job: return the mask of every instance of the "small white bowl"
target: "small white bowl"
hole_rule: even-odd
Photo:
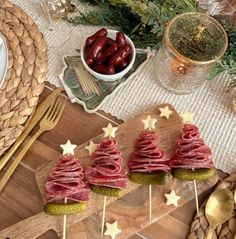
[[[81,60],[86,70],[96,78],[96,79],[106,81],[115,81],[121,79],[124,75],[128,73],[128,72],[132,67],[134,63],[136,56],[136,50],[134,45],[132,41],[129,37],[125,35],[127,43],[131,46],[132,50],[130,63],[129,64],[125,69],[118,73],[116,73],[112,75],[107,75],[98,73],[93,70],[89,67],[85,61],[85,55],[84,57],[85,49],[85,41],[81,48]],[[114,40],[116,40],[116,35],[118,31],[112,30],[108,30],[108,34],[107,36]]]

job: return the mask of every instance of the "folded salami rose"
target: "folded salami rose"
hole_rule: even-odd
[[[120,149],[119,151],[117,142],[113,139],[103,139],[98,145],[96,151],[92,155],[92,159],[94,162],[94,164],[86,169],[86,175],[88,182],[92,185],[112,188],[116,189],[120,189],[125,187],[127,183],[126,180],[126,173],[122,169],[122,164],[123,158],[122,160]]]
[[[62,156],[59,160],[59,162],[54,166],[53,171],[51,175],[49,175],[48,179],[45,185],[45,198],[47,203],[52,202],[59,202],[65,199],[70,200],[76,202],[83,202],[88,200],[89,190],[87,184],[83,181],[84,175],[83,169],[80,161],[73,156]]]
[[[130,158],[129,164],[128,164],[130,172],[151,173],[163,171],[169,173],[170,169],[167,164],[168,160],[165,155],[163,150],[159,149],[157,146],[157,134],[153,131],[145,131],[141,133],[140,134],[138,140],[137,138],[135,149]]]
[[[131,155],[128,165],[129,169],[129,179],[134,182],[140,184],[156,184],[163,185],[167,183],[169,179],[170,173],[170,169],[168,165],[168,159],[165,155],[164,151],[160,149],[157,145],[157,141],[158,137],[155,131],[144,131],[140,133],[140,134],[136,142],[134,151]]]
[[[200,134],[198,129],[195,125],[189,124],[185,124],[183,128],[183,132],[182,136],[177,142],[177,147],[176,151],[169,162],[169,166],[172,168],[193,169],[205,169],[212,168],[213,166],[212,156],[212,152],[210,148],[206,146],[204,140],[200,138]]]

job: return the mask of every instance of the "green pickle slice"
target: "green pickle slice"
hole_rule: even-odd
[[[153,184],[164,185],[169,182],[170,175],[167,173],[163,172],[159,172],[157,173],[130,173],[128,176],[130,180],[131,181],[138,184],[152,185]]]
[[[116,197],[120,197],[121,191],[121,189],[108,187],[95,185],[91,185],[91,187],[90,187],[92,191],[98,194],[104,195],[105,196]]]
[[[213,168],[209,168],[211,169],[198,169],[194,170],[186,169],[172,169],[171,174],[172,172],[172,176],[178,179],[187,181],[194,180],[200,181],[207,180],[213,177],[215,172],[215,169]]]
[[[47,214],[56,216],[61,215],[66,215],[75,214],[80,212],[86,209],[86,203],[82,203],[83,202],[79,203],[69,203],[65,204],[51,203],[47,203],[44,208],[45,213]]]

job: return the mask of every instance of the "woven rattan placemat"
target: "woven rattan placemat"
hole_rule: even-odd
[[[190,233],[188,237],[188,239],[205,239],[207,234],[209,225],[205,215],[205,207],[207,200],[201,205],[200,210],[200,216],[198,219],[196,216],[191,225]],[[213,236],[212,239],[235,239],[236,229],[236,206],[235,204],[234,210],[230,218],[227,222],[222,225],[217,227]],[[236,174],[234,174],[219,183],[216,189],[225,188],[229,189],[230,190],[234,193],[236,189]]]
[[[47,45],[42,34],[39,31],[37,25],[33,22],[32,18],[28,15],[19,7],[5,0],[0,0],[0,32],[6,37],[9,51],[9,60],[7,76],[0,90],[0,155],[12,145],[24,129],[25,124],[27,120],[33,112],[38,102],[38,99],[43,89],[43,84],[47,67]]]

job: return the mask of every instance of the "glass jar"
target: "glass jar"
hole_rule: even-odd
[[[50,19],[48,20],[57,20],[67,16],[68,14],[72,9],[71,1],[69,0],[45,0],[42,2],[42,6],[44,10],[47,14]]]
[[[181,14],[172,19],[165,31],[161,46],[157,56],[156,68],[157,75],[161,84],[167,89],[180,94],[186,94],[192,92],[203,84],[206,77],[214,67],[216,63],[223,55],[227,49],[228,41],[227,34],[221,24],[213,18],[208,15],[201,13],[194,12],[188,13]]]

